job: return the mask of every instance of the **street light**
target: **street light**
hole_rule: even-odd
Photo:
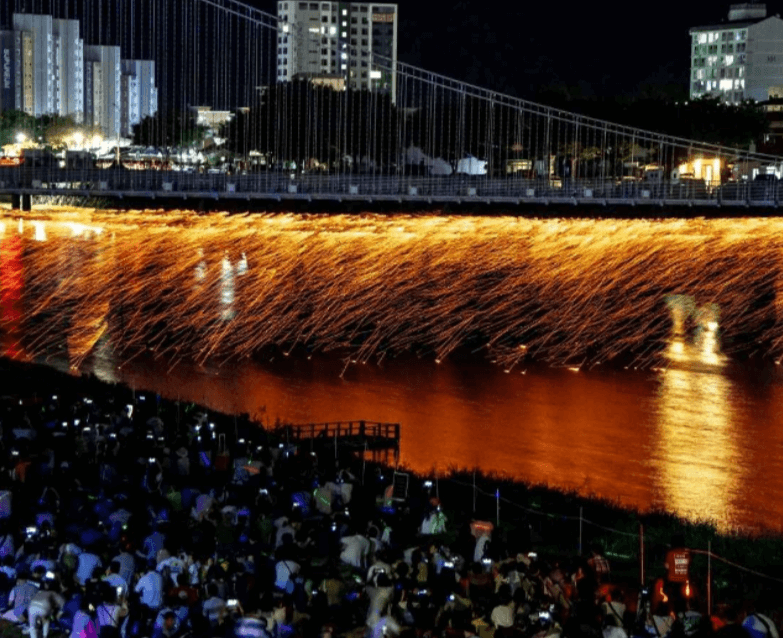
[[[23,144],[27,139],[27,138],[25,134],[26,133],[20,132],[16,134],[15,139],[17,144]]]
[[[83,143],[85,138],[83,134],[79,131],[76,131],[73,136],[74,144],[76,148],[82,148]]]

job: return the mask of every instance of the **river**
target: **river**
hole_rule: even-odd
[[[764,220],[639,222],[390,217],[198,216],[188,212],[114,214],[38,208],[23,218],[7,210],[0,220],[0,324],[4,356],[95,372],[99,377],[229,412],[246,412],[265,422],[302,422],[363,419],[401,423],[401,464],[421,472],[473,468],[610,499],[641,510],[656,508],[731,530],[783,532],[783,378],[778,365],[778,300],[783,222]]]

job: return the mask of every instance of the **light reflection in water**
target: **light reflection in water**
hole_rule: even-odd
[[[402,461],[418,470],[473,467],[612,498],[635,507],[663,506],[686,517],[711,519],[722,527],[755,526],[768,502],[783,502],[783,477],[766,478],[760,487],[754,469],[758,464],[783,462],[780,440],[783,393],[777,380],[760,392],[732,376],[725,350],[741,347],[744,334],[772,342],[770,353],[779,354],[782,329],[776,314],[783,222],[776,220],[625,222],[390,216],[308,218],[296,215],[204,218],[188,213],[89,214],[49,211],[23,218],[6,217],[0,251],[0,310],[5,352],[17,358],[57,360],[64,353],[73,368],[89,363],[106,380],[127,382],[223,410],[247,412],[268,420],[315,421],[363,418],[403,423]],[[317,353],[338,349],[360,363],[417,345],[423,361],[349,367],[341,377],[342,364],[299,356],[260,365],[236,362],[270,344],[290,346],[297,341]],[[591,366],[629,352],[635,366],[658,365],[660,373],[609,372]],[[450,361],[455,349],[479,333],[485,345],[469,363]],[[569,366],[573,371],[528,368],[531,359]],[[499,366],[475,363],[487,350]],[[759,414],[764,414],[767,430],[753,429]],[[149,344],[149,354],[131,358]],[[208,367],[189,364],[194,357]]]
[[[728,529],[730,521],[736,520],[736,514],[732,512],[735,496],[744,479],[733,432],[734,420],[731,403],[731,382],[717,371],[713,373],[672,368],[662,374],[658,407],[658,446],[654,458],[660,470],[661,495],[668,508],[684,518],[715,521],[724,529]]]

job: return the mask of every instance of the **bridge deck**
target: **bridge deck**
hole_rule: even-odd
[[[732,183],[708,190],[703,185],[685,184],[674,181],[651,184],[610,180],[576,180],[556,184],[546,181],[464,176],[446,178],[384,175],[291,175],[272,172],[246,175],[200,174],[159,171],[96,170],[88,171],[0,168],[0,194],[36,197],[56,196],[113,199],[121,206],[122,200],[158,202],[221,202],[236,208],[244,203],[258,205],[280,202],[304,202],[419,205],[558,206],[586,208],[614,207],[727,209],[728,214],[739,214],[748,209],[777,209],[783,202],[783,187],[752,182]]]

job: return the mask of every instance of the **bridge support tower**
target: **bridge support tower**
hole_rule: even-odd
[[[31,211],[32,207],[32,195],[28,194],[12,194],[12,207],[14,210]]]

